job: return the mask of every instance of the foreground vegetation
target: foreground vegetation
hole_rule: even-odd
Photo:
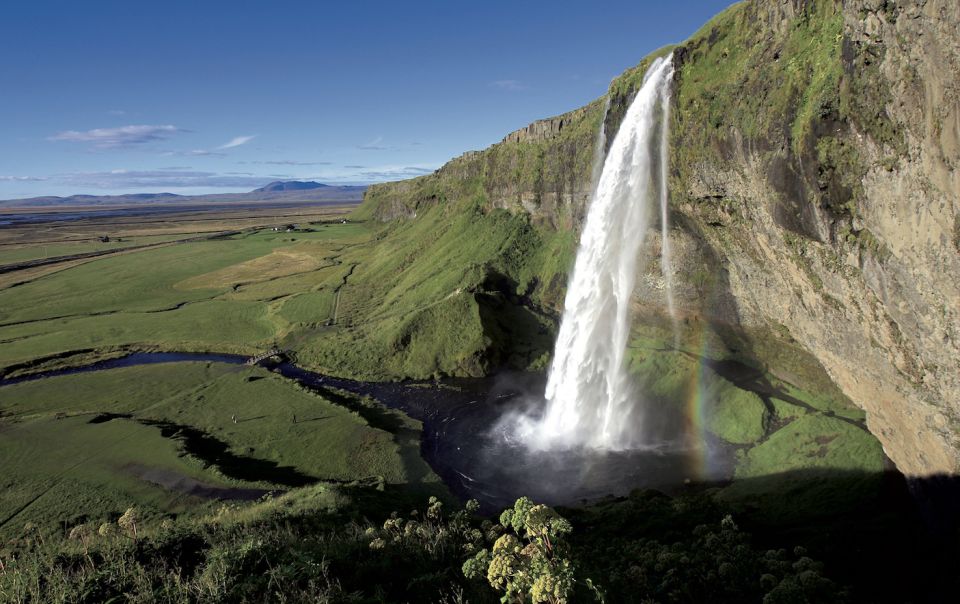
[[[65,526],[58,536],[44,536],[28,525],[0,551],[0,599],[11,602],[436,602],[765,602],[903,601],[925,594],[947,593],[953,578],[939,574],[935,556],[945,553],[935,541],[907,537],[918,534],[914,513],[876,500],[864,499],[854,514],[833,513],[810,516],[812,509],[793,503],[792,509],[803,516],[809,530],[799,533],[787,522],[760,524],[750,512],[734,510],[705,493],[671,497],[645,490],[575,510],[555,510],[523,498],[496,519],[477,516],[474,503],[451,510],[439,500],[413,497],[394,488],[336,487],[322,483],[248,505],[225,505],[201,517],[146,517],[135,507],[101,522],[78,522]]]
[[[522,499],[497,522],[473,516],[474,507],[449,513],[436,498],[400,514],[382,506],[399,502],[380,493],[322,485],[303,489],[247,507],[226,506],[199,520],[146,519],[133,507],[112,522],[76,524],[61,538],[44,540],[27,526],[15,548],[6,552],[0,572],[0,592],[6,601],[102,602],[119,596],[128,601],[225,602],[229,601],[414,602],[536,602],[613,601],[622,602],[699,600],[709,595],[711,601],[835,601],[842,593],[837,584],[823,576],[823,566],[797,547],[794,551],[757,549],[731,517],[704,498],[672,500],[643,494],[577,515],[573,525],[550,508]],[[625,521],[633,513],[641,513],[646,524],[669,533],[617,537],[595,524],[597,513]]]

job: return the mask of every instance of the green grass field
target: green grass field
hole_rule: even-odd
[[[67,316],[76,316],[122,311],[160,311],[181,303],[211,298],[227,289],[223,287],[208,290],[176,288],[176,284],[190,277],[206,273],[268,253],[275,247],[272,242],[256,239],[237,245],[229,240],[191,243],[107,258],[79,266],[0,293],[0,322],[8,324]]]
[[[187,238],[189,235],[176,234],[172,235],[160,235],[129,237],[124,237],[120,240],[113,239],[107,243],[94,240],[87,240],[72,242],[42,243],[19,245],[6,244],[0,247],[0,265],[12,264],[32,260],[109,250],[114,250]]]
[[[176,513],[206,505],[206,501],[149,483],[143,476],[156,473],[195,480],[213,487],[286,488],[260,476],[236,477],[236,468],[222,469],[201,452],[187,452],[181,440],[162,436],[156,421],[191,427],[225,445],[227,454],[238,457],[237,467],[275,464],[311,479],[345,481],[368,478],[394,483],[432,482],[437,480],[419,456],[419,424],[395,413],[398,429],[392,433],[370,426],[362,417],[263,369],[214,363],[176,362],[54,377],[0,388],[0,457],[3,461],[0,500],[0,534],[21,529],[26,521],[50,527],[62,518],[83,516],[108,517],[136,504],[159,513]],[[126,415],[98,424],[89,421],[103,413]]]
[[[318,225],[314,232],[278,233],[266,229],[222,240],[188,243],[103,258],[0,291],[0,368],[74,350],[95,349],[106,351],[122,347],[144,349],[193,350],[252,353],[271,344],[299,326],[321,323],[331,317],[334,289],[342,284],[347,266],[338,262],[344,250],[369,240],[369,231],[363,224]]]

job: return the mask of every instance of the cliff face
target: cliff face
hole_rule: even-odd
[[[777,358],[805,350],[846,394],[867,412],[868,423],[900,470],[917,475],[960,470],[960,171],[960,5],[954,0],[754,0],[732,6],[673,52],[677,63],[671,136],[671,239],[676,255],[674,280],[684,319],[728,326],[738,342],[778,371],[791,370]],[[429,177],[370,188],[361,214],[384,220],[411,219],[424,209],[471,195],[490,207],[530,214],[533,223],[561,230],[578,229],[589,197],[591,157],[607,100],[606,131],[615,131],[651,57],[613,82],[606,97],[567,115],[534,123],[486,150],[458,157]],[[663,278],[655,261],[649,263],[636,294],[639,315],[648,319],[662,316]],[[660,237],[651,233],[655,252]]]
[[[711,26],[708,34],[684,46],[678,88],[678,116],[674,144],[674,203],[689,236],[716,255],[735,306],[723,319],[782,332],[814,355],[842,390],[868,413],[868,424],[901,470],[914,474],[956,471],[960,415],[960,226],[960,174],[956,170],[960,124],[960,5],[951,0],[920,2],[847,1],[842,8],[823,2],[770,2],[745,5]],[[711,81],[718,69],[730,74],[723,82]],[[763,24],[751,32],[749,21]],[[722,106],[739,108],[737,115]]]
[[[469,152],[449,162],[433,174],[407,181],[370,186],[360,215],[384,221],[413,217],[418,209],[480,193],[489,207],[528,212],[538,223],[561,229],[574,229],[581,219],[590,195],[590,171],[594,144],[603,114],[603,101],[597,101],[584,107],[560,116],[535,122],[506,136],[502,142],[480,152]]]

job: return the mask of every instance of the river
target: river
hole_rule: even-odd
[[[533,451],[512,435],[511,414],[535,415],[543,410],[544,375],[527,373],[505,373],[490,378],[458,379],[424,382],[366,382],[326,376],[286,362],[270,365],[271,370],[335,401],[337,390],[374,398],[385,406],[402,411],[423,423],[421,455],[455,495],[462,499],[476,498],[485,510],[494,511],[509,505],[521,494],[552,505],[571,505],[612,495],[623,495],[637,488],[656,488],[670,492],[706,478],[696,474],[698,463],[705,452],[678,440],[665,439],[659,446],[625,451],[603,451],[583,448],[557,451]],[[247,358],[229,354],[167,353],[138,353],[85,366],[58,370],[0,381],[1,386],[56,376],[159,363],[196,362],[243,364]],[[728,480],[733,466],[731,451],[719,443],[706,443],[707,453],[721,463],[713,463],[709,480]]]

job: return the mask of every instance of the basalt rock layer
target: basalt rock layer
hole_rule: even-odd
[[[682,45],[653,53],[674,52],[677,66],[671,127],[671,232],[677,297],[684,319],[728,326],[744,346],[762,359],[796,351],[811,355],[843,393],[867,412],[868,424],[898,468],[913,476],[960,471],[960,69],[960,5],[954,0],[747,0],[720,14]],[[419,179],[370,187],[358,215],[386,221],[413,220],[428,208],[469,198],[489,209],[525,214],[537,228],[577,231],[589,200],[591,163],[600,123],[614,133],[653,56],[613,81],[606,97],[565,115],[531,124],[484,151],[468,153]],[[635,294],[639,318],[662,315],[663,279],[657,262],[649,262]]]

